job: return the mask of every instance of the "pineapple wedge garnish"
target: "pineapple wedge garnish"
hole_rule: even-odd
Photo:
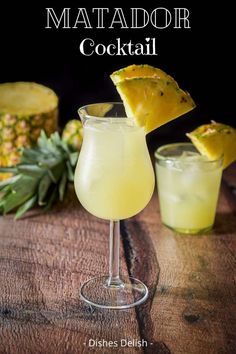
[[[137,125],[144,127],[145,132],[148,133],[154,130],[160,126],[192,110],[196,106],[190,95],[179,88],[170,81],[161,79],[147,78],[133,78],[131,79],[126,79],[117,83],[116,87],[124,104],[127,116],[135,119]]]
[[[117,90],[123,102],[127,116],[133,118],[136,124],[143,127],[147,134],[162,125],[192,110],[196,106],[190,95],[186,92],[180,89],[176,81],[160,69],[145,65],[133,65],[115,72],[111,76],[112,81],[115,83]]]
[[[211,160],[215,160],[223,156],[223,168],[225,168],[231,164],[232,162],[236,161],[236,130],[230,126],[212,121],[211,124],[206,124],[199,127],[187,135],[198,150],[201,154],[207,156]]]

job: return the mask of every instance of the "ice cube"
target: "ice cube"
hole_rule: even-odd
[[[184,151],[180,157],[180,160],[184,162],[201,161],[202,159],[202,155],[198,154],[200,153],[188,151]]]

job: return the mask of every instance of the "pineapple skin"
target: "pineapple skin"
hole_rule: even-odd
[[[23,116],[13,115],[6,113],[0,114],[0,167],[7,167],[16,165],[20,159],[20,153],[18,149],[22,147],[27,147],[34,146],[43,128],[48,136],[57,130],[58,126],[58,109],[56,108],[51,111],[34,115]],[[1,175],[0,178],[1,181]]]
[[[68,122],[65,127],[62,134],[62,140],[64,141],[75,150],[79,151],[81,147],[83,138],[83,132],[82,123],[77,119],[73,119]]]

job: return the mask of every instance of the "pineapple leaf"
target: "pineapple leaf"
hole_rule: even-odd
[[[1,206],[2,206],[4,214],[6,214],[15,208],[19,206],[23,203],[33,195],[33,193],[28,193],[26,190],[26,192],[21,194],[21,195],[15,193],[11,193],[6,196],[5,201]]]
[[[57,146],[53,144],[52,140],[48,139],[47,146],[47,148],[49,151],[50,152],[55,156],[60,156],[61,154],[61,152]]]
[[[52,180],[48,174],[48,173],[44,175],[39,184],[38,193],[38,204],[40,205],[44,205],[47,203],[44,200],[46,196],[50,186],[52,182]]]
[[[60,181],[59,186],[59,200],[62,201],[63,201],[64,196],[67,183],[67,173],[65,170]]]
[[[61,140],[60,145],[64,151],[66,151],[69,155],[70,151],[69,147],[65,141]]]
[[[55,183],[57,183],[60,179],[63,174],[63,173],[65,169],[65,167],[66,167],[64,162],[61,162],[59,163],[53,167],[52,166],[51,171],[54,177]]]
[[[69,154],[70,162],[72,166],[75,166],[77,162],[79,154],[78,152],[74,152]]]
[[[47,145],[47,141],[48,139],[46,133],[42,130],[41,129],[40,135],[38,139],[38,147],[43,149]]]
[[[67,171],[68,180],[71,182],[75,181],[74,180],[74,174],[71,166],[69,161],[66,161]]]
[[[33,149],[23,149],[22,152],[21,160],[21,164],[29,164],[36,163],[39,156],[38,157],[38,152]]]
[[[42,168],[36,165],[25,165],[21,164],[23,165],[18,165],[18,169],[21,173],[25,173],[29,176],[36,178],[41,178],[44,173],[45,173],[45,169]]]
[[[16,219],[20,218],[24,214],[36,204],[37,200],[37,195],[35,195],[29,199],[18,208],[16,213],[15,218]]]
[[[62,141],[58,133],[54,133],[48,138],[42,130],[36,147],[30,148],[22,148],[21,153],[21,161],[17,166],[0,168],[0,172],[10,172],[15,175],[7,180],[0,182],[0,209],[5,214],[17,208],[15,219],[19,218],[28,210],[38,203],[39,207],[44,205],[44,210],[49,210],[55,201],[58,199],[62,201],[64,197],[68,181],[73,181],[76,162],[78,158],[78,152],[74,152],[65,141]]]
[[[18,172],[17,167],[0,167],[0,172],[7,172],[14,173],[14,174]]]
[[[53,190],[45,207],[44,206],[44,211],[47,211],[51,209],[52,205],[55,200],[56,199],[58,190],[57,189],[57,185],[56,185]]]
[[[51,138],[52,143],[56,146],[60,146],[61,142],[61,140],[60,136],[58,132],[54,132],[56,133],[52,134],[50,138]]]
[[[1,192],[5,194],[9,192],[12,192],[12,186],[10,185],[8,185],[4,187],[1,191]]]
[[[47,168],[45,169],[50,169],[54,167],[54,166],[58,164],[58,159],[54,157],[50,157],[52,158],[43,159],[37,164],[41,167]]]
[[[35,191],[37,184],[38,181],[34,179],[31,177],[27,177],[25,176],[21,181],[21,188],[19,188],[16,193],[16,191],[15,186],[13,191],[5,196],[5,198],[3,197],[4,202],[2,206],[3,208],[4,214],[5,214],[24,203],[26,201],[35,194]]]
[[[0,190],[1,190],[6,186],[13,184],[22,177],[21,176],[20,174],[15,176],[14,176],[6,180],[1,181],[0,184]]]

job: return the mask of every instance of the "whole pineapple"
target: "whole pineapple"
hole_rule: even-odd
[[[63,131],[62,136],[62,140],[66,142],[69,146],[75,150],[79,151],[82,144],[83,136],[83,130],[81,122],[77,119],[73,119],[75,120],[70,120],[66,125]]]
[[[51,89],[39,84],[27,82],[16,82],[14,83],[8,83],[0,84],[0,166],[12,166],[17,164],[20,159],[20,155],[19,148],[24,147],[29,147],[35,145],[42,129],[45,131],[48,136],[57,129],[58,105],[58,97]]]

